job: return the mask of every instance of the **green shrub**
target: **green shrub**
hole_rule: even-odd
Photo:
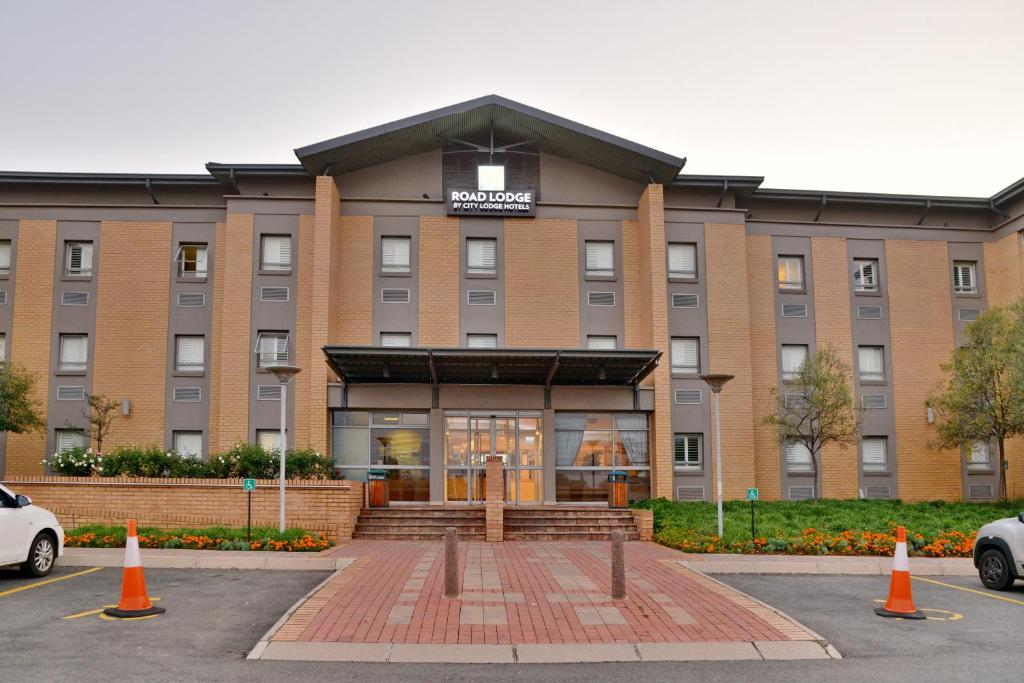
[[[103,457],[93,453],[91,448],[75,447],[64,451],[55,453],[43,464],[48,464],[51,470],[58,474],[66,476],[91,476],[95,473],[105,475]]]
[[[180,458],[175,453],[166,453],[160,448],[156,446],[149,446],[141,447],[132,445],[118,447],[104,456],[103,471],[103,476],[126,477],[158,477],[171,476],[172,463]]]
[[[329,457],[324,456],[313,449],[295,449],[288,452],[286,462],[286,474],[289,479],[299,478],[304,479],[333,479],[338,477],[335,469],[333,460]]]

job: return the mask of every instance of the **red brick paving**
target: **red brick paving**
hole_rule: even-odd
[[[271,639],[363,643],[504,644],[620,643],[789,640],[811,640],[814,636],[759,603],[674,562],[684,557],[675,551],[649,543],[627,543],[627,600],[615,601],[610,598],[610,548],[607,542],[468,542],[460,544],[460,577],[464,592],[458,600],[443,597],[443,555],[440,542],[356,540],[335,550],[335,556],[359,558],[322,589],[323,597],[310,599],[319,609],[299,609]]]

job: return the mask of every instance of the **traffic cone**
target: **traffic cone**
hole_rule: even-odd
[[[899,526],[897,532],[897,540],[895,548],[888,599],[884,606],[875,609],[876,614],[885,617],[894,617],[908,619],[926,619],[925,615],[916,608],[913,602],[907,549],[905,527]]]
[[[103,613],[110,616],[120,618],[135,618],[149,616],[164,613],[166,609],[153,605],[147,594],[138,541],[136,520],[128,520],[128,530],[126,542],[121,598],[117,607],[104,609]]]

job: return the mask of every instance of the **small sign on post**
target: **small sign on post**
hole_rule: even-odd
[[[759,497],[759,490],[755,487],[751,487],[747,489],[747,498],[750,502],[751,510],[751,535],[752,543],[756,541],[755,512],[755,503]]]
[[[243,484],[243,489],[247,494],[247,506],[248,510],[247,515],[247,543],[251,544],[251,521],[252,499],[252,493],[256,487],[256,479],[250,478],[246,478],[242,480]]]
[[[759,492],[758,488],[752,487],[747,489],[747,499],[751,501],[756,501],[759,497]]]

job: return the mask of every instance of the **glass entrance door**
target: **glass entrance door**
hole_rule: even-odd
[[[501,457],[505,465],[505,489],[508,503],[537,503],[541,502],[542,463],[540,417],[539,413],[468,413],[447,413],[445,419],[445,499],[449,502],[483,503],[486,496],[486,460],[491,455]]]

